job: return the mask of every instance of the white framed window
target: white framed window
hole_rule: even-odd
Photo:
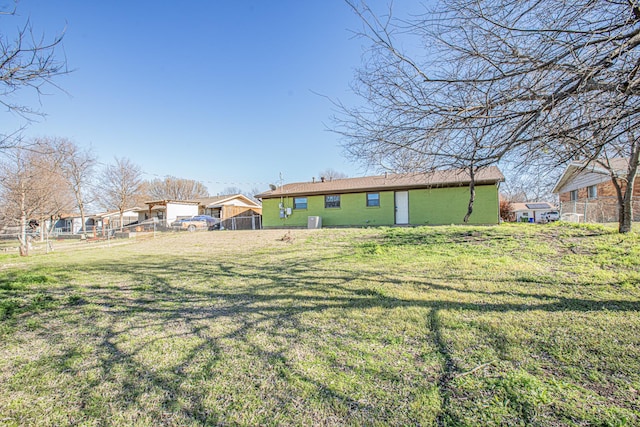
[[[593,185],[588,187],[588,198],[591,199],[596,199],[597,197],[597,186],[595,185]]]

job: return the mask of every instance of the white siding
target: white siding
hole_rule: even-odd
[[[539,222],[542,214],[551,210],[556,210],[552,208],[548,208],[546,209],[537,209],[519,210],[515,211],[516,219],[517,222],[521,222],[523,217],[530,218],[534,218],[534,222]]]
[[[81,232],[82,228],[82,221],[80,217],[78,217],[72,219],[71,232],[75,234]]]
[[[610,180],[610,176],[602,173],[586,172],[587,171],[577,174],[566,183],[561,190],[562,193],[571,191],[576,190],[605,182]]]
[[[198,215],[198,205],[194,204],[187,204],[167,203],[166,210],[166,224],[169,225],[179,217],[189,217],[193,216]]]

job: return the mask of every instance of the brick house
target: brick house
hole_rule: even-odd
[[[611,180],[610,172],[601,166],[593,163],[585,165],[585,162],[575,161],[568,165],[553,190],[553,194],[558,194],[560,203],[560,213],[565,216],[573,214],[581,217],[583,222],[618,222],[618,201],[615,188]],[[640,221],[640,177],[636,177],[633,198],[633,221]],[[621,177],[627,173],[629,159],[623,158],[610,159],[613,168]]]

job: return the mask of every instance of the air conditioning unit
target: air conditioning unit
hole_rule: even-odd
[[[322,228],[322,220],[320,216],[309,216],[308,219],[308,229],[318,229]]]

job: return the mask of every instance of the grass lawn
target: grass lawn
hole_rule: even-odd
[[[290,241],[282,241],[285,231],[171,233],[104,246],[89,242],[54,243],[51,254],[37,248],[29,259],[0,253],[0,425],[142,425],[402,425],[475,426],[640,425],[640,234],[618,235],[613,228],[562,224],[536,225],[522,224],[491,227],[448,227],[294,230]]]

